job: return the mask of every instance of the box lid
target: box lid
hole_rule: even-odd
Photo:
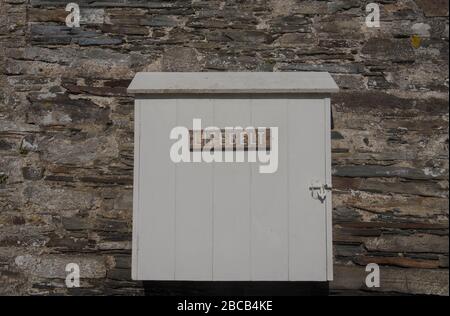
[[[142,72],[136,74],[127,91],[131,94],[181,94],[226,93],[284,93],[307,94],[314,93],[325,94],[338,92],[339,88],[331,76],[328,72],[194,72]]]

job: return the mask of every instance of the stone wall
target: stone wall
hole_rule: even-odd
[[[72,29],[65,26],[67,1],[0,0],[0,294],[142,294],[142,284],[130,280],[133,146],[133,99],[126,94],[126,88],[137,71],[330,71],[342,90],[332,101],[334,124],[333,137],[335,281],[331,285],[332,294],[384,294],[391,293],[448,295],[448,0],[381,0],[381,28],[367,28],[364,22],[366,1],[348,0],[312,1],[284,0],[152,0],[79,0],[82,18],[81,27]],[[64,285],[65,265],[76,261],[83,266],[82,288],[68,290]],[[364,285],[365,265],[371,261],[381,265],[381,288],[368,290]]]

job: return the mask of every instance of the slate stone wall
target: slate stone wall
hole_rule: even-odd
[[[314,1],[282,0],[177,0],[173,1],[109,0],[80,0],[82,20],[80,28],[72,29],[65,26],[67,1],[0,0],[0,294],[142,294],[142,284],[130,280],[133,146],[133,99],[126,94],[126,88],[137,71],[330,71],[342,90],[332,101],[334,121],[333,139],[335,280],[331,285],[332,294],[421,294],[448,295],[448,9],[448,0],[381,0],[381,28],[367,28],[364,23],[366,1],[346,0]],[[68,290],[64,285],[65,265],[68,261],[82,264],[82,288]],[[364,265],[372,262],[381,264],[381,289],[366,289]]]

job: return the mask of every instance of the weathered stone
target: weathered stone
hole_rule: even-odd
[[[63,182],[74,182],[75,180],[75,178],[71,176],[52,175],[51,175],[48,175],[44,177],[44,180],[48,181]]]
[[[296,32],[305,33],[310,30],[310,19],[300,15],[291,15],[289,16],[277,17],[269,21],[268,24],[271,30],[275,32],[283,32],[281,33],[290,32]]]
[[[144,18],[139,21],[139,25],[141,25],[153,27],[171,27],[178,26],[181,24],[178,18],[175,16],[159,15],[161,16],[153,16],[146,18]]]
[[[361,73],[362,66],[358,64],[328,64],[290,64],[284,65],[280,68],[283,70],[308,71],[319,72],[325,72],[347,74],[357,73]]]
[[[247,43],[257,43],[261,44],[265,43],[269,43],[273,40],[268,34],[262,31],[254,31],[232,30],[226,30],[224,31],[214,31],[207,34],[206,37],[209,41],[219,42],[223,42],[240,43],[238,44]]]
[[[36,137],[33,135],[26,135],[21,141],[19,151],[22,154],[26,154],[30,152],[34,152],[38,151],[38,145],[36,142]]]
[[[358,221],[361,219],[361,215],[354,209],[346,207],[338,206],[333,209],[333,220],[335,223],[344,222],[349,222]]]
[[[257,0],[235,1],[204,0],[148,1],[143,0],[77,1],[81,10],[81,28],[65,27],[67,0],[5,0],[0,11],[0,234],[0,295],[142,295],[142,283],[130,280],[132,227],[133,130],[133,98],[126,94],[126,88],[137,71],[330,71],[341,90],[331,98],[333,115],[332,156],[334,170],[333,215],[336,282],[332,284],[332,294],[415,294],[448,295],[448,220],[448,1],[385,1],[381,2],[381,28],[368,28],[364,23],[367,13],[363,2],[355,0]],[[65,270],[59,268],[65,259],[89,258],[95,278],[82,279],[80,289],[67,289],[64,283]],[[382,281],[380,289],[366,289],[364,265],[371,262],[380,263]],[[14,263],[17,256],[31,256],[22,267]]]
[[[46,235],[49,231],[49,227],[45,225],[42,221],[34,221],[30,220],[28,224],[35,224],[33,225],[13,225],[10,223],[2,228],[2,234],[0,234],[0,248],[18,247],[37,247],[35,248],[43,247],[48,240],[48,238]]]
[[[398,39],[394,40],[383,38],[373,38],[369,39],[362,49],[362,53],[370,58],[384,59],[387,55],[392,56],[392,62],[413,62],[416,58],[414,53],[413,48],[409,40],[404,40]]]
[[[46,244],[47,247],[56,249],[61,252],[80,252],[84,251],[89,250],[89,240],[85,239],[70,237],[60,237],[56,235],[50,235],[50,240]]]
[[[132,246],[130,241],[110,241],[106,242],[102,242],[98,243],[98,249],[103,250],[107,250],[109,251],[114,250],[118,250],[122,251],[127,250],[131,250]]]
[[[16,293],[26,293],[28,284],[27,283],[27,279],[22,273],[14,271],[9,271],[5,269],[0,269],[0,278],[2,285],[0,288],[0,294],[4,296],[13,296],[18,294]]]
[[[95,31],[86,30],[82,28],[72,28],[65,26],[54,25],[32,24],[31,30],[32,40],[35,44],[64,45],[72,43],[78,44],[82,46],[107,45],[116,45],[122,43],[121,38],[112,38],[104,36],[100,33]]]
[[[293,33],[289,33],[283,34],[277,38],[274,42],[275,45],[282,47],[289,47],[296,48],[300,47],[313,45],[315,44],[315,40],[311,35],[307,33],[302,33],[297,32]]]
[[[333,34],[333,37],[337,37],[340,39],[354,39],[352,40],[360,39],[362,36],[361,30],[362,24],[360,18],[350,15],[341,15],[337,16],[334,16],[323,19],[315,20],[314,27],[315,31],[321,33],[329,34]]]
[[[129,231],[129,224],[126,222],[118,220],[115,220],[103,218],[100,218],[96,220],[95,226],[95,230],[100,231],[108,232],[112,232]]]
[[[115,196],[114,203],[114,209],[121,210],[131,210],[133,206],[133,195],[131,191],[128,191]]]
[[[163,56],[162,61],[162,70],[171,72],[176,71],[196,71],[201,69],[201,56],[195,49],[189,48],[173,48],[166,51]]]
[[[96,161],[101,160],[108,161],[118,157],[118,150],[116,140],[111,137],[99,136],[78,141],[61,137],[58,138],[54,137],[42,139],[39,146],[45,151],[43,154],[43,159],[48,162],[63,164],[76,164],[88,166],[93,165]]]
[[[0,150],[9,150],[13,148],[13,144],[9,142],[5,141],[7,140],[0,139]]]
[[[439,260],[440,262],[440,267],[443,268],[447,268],[448,270],[449,266],[449,257],[447,256],[440,256]]]
[[[24,179],[29,180],[38,180],[42,179],[44,170],[42,168],[24,167],[22,169],[23,177]]]
[[[436,269],[440,268],[440,264],[439,260],[427,260],[415,259],[404,257],[387,257],[375,256],[377,257],[369,256],[358,256],[355,261],[355,263],[366,266],[371,263],[375,263],[379,265],[393,266],[398,267],[410,268],[427,269]]]
[[[332,131],[331,134],[331,139],[334,140],[339,140],[344,139],[344,136],[340,133],[337,131]]]
[[[426,16],[431,17],[448,17],[449,13],[449,2],[445,0],[436,0],[432,1],[422,0],[416,0],[417,5],[421,8]]]
[[[22,255],[15,258],[15,265],[21,270],[30,275],[45,278],[54,278],[65,279],[67,275],[65,268],[70,263],[75,263],[79,265],[80,269],[80,278],[103,278],[106,274],[106,269],[104,261],[101,257],[92,257],[52,255],[42,256],[38,257],[30,255]]]
[[[114,280],[120,280],[131,281],[131,269],[116,269],[118,268],[108,271],[107,277]]]
[[[448,170],[442,169],[436,169],[430,168],[418,169],[402,167],[385,166],[363,165],[358,166],[335,166],[333,169],[333,175],[343,177],[360,177],[364,178],[381,177],[398,177],[407,179],[420,180],[434,179],[437,180],[443,180],[448,178]]]
[[[407,194],[424,196],[435,197],[448,197],[448,183],[438,182],[431,182],[425,183],[418,181],[404,181],[396,179],[377,179],[371,178],[367,179],[357,178],[333,177],[333,187],[339,190],[359,190],[378,193],[387,193],[385,194],[396,193]]]
[[[87,46],[106,45],[117,45],[122,43],[122,40],[117,38],[116,38],[97,37],[99,38],[83,38],[76,40],[76,44],[77,43],[81,46]]]
[[[75,217],[63,217],[62,220],[62,224],[65,229],[70,231],[73,230],[77,231],[82,230],[87,230],[91,228],[91,224],[90,224],[88,219],[87,218]]]
[[[92,192],[75,190],[68,188],[54,188],[37,184],[28,186],[23,191],[24,198],[30,205],[34,205],[42,211],[47,211],[59,213],[63,211],[76,211],[87,210],[93,207],[94,197]]]
[[[328,6],[330,13],[335,13],[342,10],[348,10],[352,8],[359,8],[361,5],[360,1],[354,0],[346,0],[348,1],[337,0],[339,1],[335,1],[328,4]]]
[[[449,208],[448,203],[448,198],[432,198],[396,195],[397,194],[378,194],[363,192],[354,192],[351,194],[334,194],[333,199],[334,207],[346,207],[364,210],[377,214],[381,218],[386,218],[386,220],[395,220],[410,216],[418,218],[428,218],[436,220],[440,222],[449,221],[445,219],[448,215]]]
[[[117,255],[113,257],[115,258],[114,259],[115,265],[114,263],[115,268],[122,269],[130,269],[131,267],[131,256]]]
[[[150,33],[148,29],[148,28],[140,26],[128,26],[116,25],[103,24],[101,27],[102,31],[106,33],[116,34],[121,35],[141,35],[139,36],[147,35]]]
[[[357,245],[349,244],[351,245],[345,244],[338,244],[333,247],[333,253],[335,257],[353,257],[359,254],[365,253],[363,248],[362,245],[358,244]]]
[[[69,92],[73,94],[87,94],[101,96],[127,96],[126,88],[124,87],[99,87],[85,86],[81,86],[73,84],[63,84],[62,86]]]
[[[345,74],[339,73],[341,74],[334,74],[333,77],[340,88],[340,89],[345,90],[360,90],[365,88],[363,77],[361,75],[349,74]]]
[[[407,236],[402,236],[388,235],[369,240],[365,244],[366,248],[370,251],[395,252],[408,252],[419,253],[423,252],[442,253],[447,253],[449,248],[449,241],[447,237],[441,236],[418,234],[419,235]]]
[[[0,159],[0,172],[1,174],[0,179],[0,183],[4,184],[9,183],[17,183],[22,181],[22,173],[23,163],[24,163],[22,159],[18,159],[15,157],[2,156]]]
[[[69,13],[63,8],[48,9],[34,8],[30,8],[28,12],[30,22],[65,22],[66,17]]]
[[[325,14],[329,12],[329,8],[327,4],[323,1],[310,1],[306,2],[304,1],[300,3],[296,3],[296,5],[290,8],[289,11],[294,13],[297,14],[310,15],[314,15]]]
[[[0,184],[6,184],[6,182],[8,179],[8,177],[5,173],[1,172],[0,173]]]
[[[117,184],[122,185],[127,184],[131,185],[133,183],[133,179],[130,177],[121,177],[117,176],[117,177],[112,176],[109,177],[81,177],[80,176],[79,181],[88,183],[101,184],[106,184],[113,185]]]
[[[365,281],[367,274],[364,267],[347,266],[339,265],[335,265],[335,279],[330,286],[333,290],[351,290],[380,291],[386,293],[392,293],[415,294],[448,296],[449,290],[448,284],[449,278],[448,270],[412,269],[387,268],[381,267],[380,276],[380,288],[367,288]]]
[[[430,115],[448,115],[448,102],[444,99],[437,99],[432,97],[424,99],[415,99],[399,97],[391,94],[380,92],[364,92],[364,93],[352,91],[353,92],[342,92],[336,95],[333,99],[333,104],[338,111],[342,111],[361,114],[373,113],[379,116],[390,116],[402,111],[403,116],[408,118],[415,117],[420,113],[426,113]]]

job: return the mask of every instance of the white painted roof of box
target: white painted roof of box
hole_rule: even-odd
[[[127,91],[132,94],[152,94],[207,93],[320,93],[333,93],[338,92],[339,88],[331,76],[328,72],[197,72],[193,73],[185,72],[144,72],[136,74]]]

